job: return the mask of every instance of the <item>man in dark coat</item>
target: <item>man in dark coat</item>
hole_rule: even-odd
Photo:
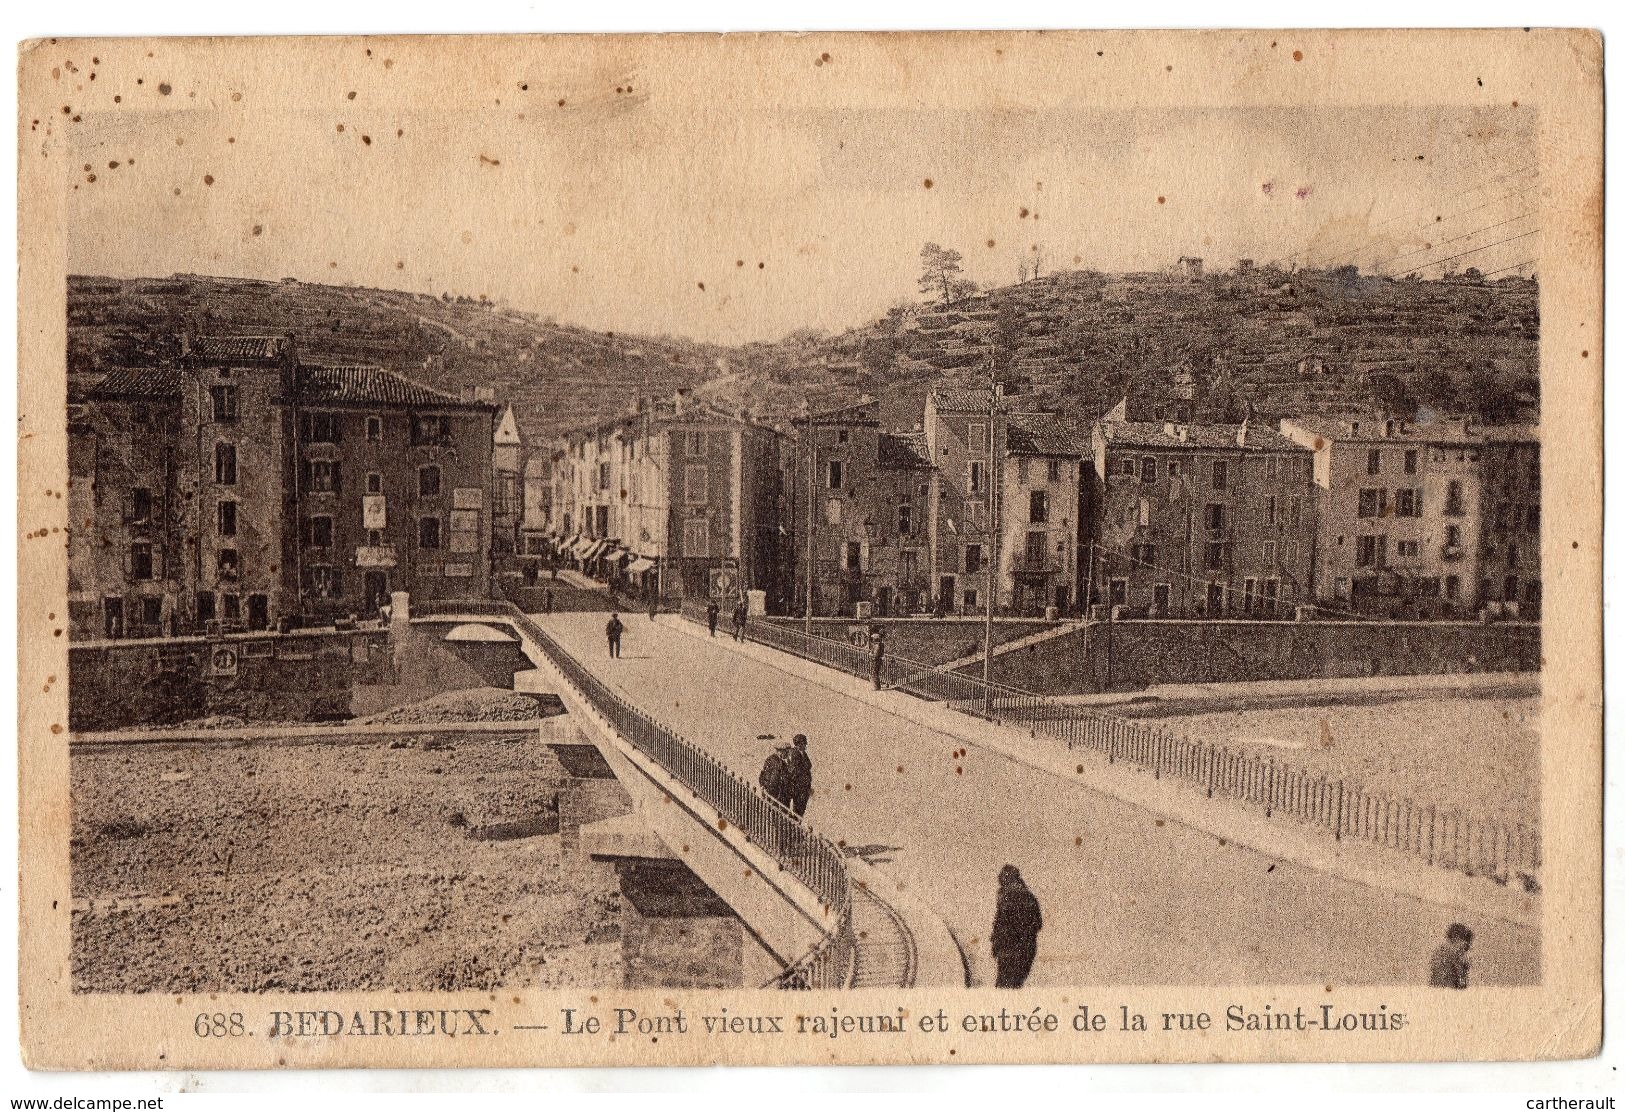
[[[885,648],[885,629],[876,629],[871,636],[872,666],[872,677],[874,689],[881,691]]]
[[[1042,917],[1038,902],[1014,866],[1006,865],[1000,870],[997,904],[990,940],[991,949],[997,966],[996,988],[1021,988],[1031,969],[1036,952],[1037,937],[1042,927]]]
[[[706,620],[710,636],[714,638],[717,630],[720,612],[719,607],[715,600],[710,600],[706,608]]]
[[[745,602],[741,599],[733,610],[732,616],[734,639],[738,641],[743,641],[748,612]]]
[[[619,618],[618,613],[613,613],[610,619],[606,624],[605,631],[608,642],[609,654],[611,658],[619,658],[621,654],[621,639],[624,629],[624,625]]]
[[[1466,958],[1474,937],[1473,931],[1461,923],[1452,923],[1446,931],[1446,940],[1434,953],[1430,966],[1430,987],[1464,990],[1468,987],[1468,976],[1470,965]]]
[[[807,751],[808,741],[806,734],[795,734],[792,747],[783,751],[789,771],[788,790],[788,805],[798,819],[803,816],[812,793],[812,765]]]
[[[760,773],[758,782],[763,792],[780,804],[789,806],[792,772],[787,756],[788,747],[781,746],[773,750],[765,760]],[[757,740],[772,740],[772,735],[761,735]]]

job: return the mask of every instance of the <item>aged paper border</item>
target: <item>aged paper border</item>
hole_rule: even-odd
[[[22,45],[19,80],[19,595],[20,989],[24,1058],[29,1067],[71,1069],[390,1067],[1118,1061],[1348,1061],[1538,1059],[1593,1055],[1601,1039],[1601,438],[1602,86],[1600,37],[1588,31],[1361,31],[1117,32],[314,39],[55,40]],[[1113,105],[1474,104],[1517,100],[1540,111],[1542,357],[1545,592],[1542,798],[1545,853],[1542,985],[1446,994],[1415,988],[1341,988],[1318,985],[1037,989],[1020,992],[909,990],[798,994],[596,990],[478,994],[167,997],[76,996],[69,991],[68,780],[66,684],[65,579],[65,202],[71,170],[63,143],[30,127],[62,109],[52,59],[96,53],[106,70],[160,52],[169,80],[219,107],[228,87],[249,89],[265,105],[304,104],[377,76],[363,69],[363,48],[385,48],[416,76],[390,93],[425,104],[479,94],[521,60],[533,67],[588,50],[629,68],[676,67],[701,82],[709,67],[756,66],[764,90],[794,101],[795,75],[823,50],[839,54],[850,104],[1078,101]],[[526,1040],[512,1035],[478,1040],[196,1040],[189,1021],[197,1010],[237,1010],[262,1018],[273,1008],[496,1007],[499,1025],[556,1021],[558,1007],[587,1007],[590,993],[613,1005],[657,1009],[665,999],[697,1012],[721,1006],[781,1013],[909,1009],[911,1015],[1041,1007],[1064,1017],[1056,1035],[715,1041]],[[1385,1004],[1414,1018],[1404,1036],[1283,1034],[1258,1037],[1074,1035],[1064,1021],[1080,1002],[1130,1003],[1141,1010],[1221,1009],[1230,1000],[1256,1005],[1331,1002],[1355,1011]],[[1087,70],[1078,61],[1106,50],[1115,64]],[[145,112],[199,107],[196,103],[141,106]]]

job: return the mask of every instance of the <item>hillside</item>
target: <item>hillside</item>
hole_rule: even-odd
[[[295,334],[303,358],[310,362],[380,364],[430,386],[456,394],[463,386],[492,385],[499,400],[513,403],[524,434],[536,438],[626,409],[640,390],[661,393],[698,384],[713,376],[724,349],[677,340],[621,336],[554,324],[548,319],[470,299],[450,299],[379,289],[185,275],[164,279],[118,279],[70,276],[68,287],[68,356],[70,373],[78,374],[172,359],[178,334]]]
[[[1526,279],[1432,281],[1362,277],[1346,272],[1249,270],[1185,279],[1165,274],[1108,275],[1087,271],[1065,272],[971,295],[949,305],[900,306],[880,320],[833,337],[795,336],[775,345],[753,345],[736,352],[730,388],[736,398],[769,403],[855,390],[874,394],[899,411],[918,414],[920,398],[932,384],[985,382],[990,359],[1003,379],[1059,410],[1092,417],[1109,407],[1131,386],[1161,394],[1183,380],[1206,419],[1236,418],[1249,406],[1262,418],[1375,404],[1407,412],[1419,404],[1501,420],[1538,415],[1538,288]]]
[[[1064,272],[963,297],[951,305],[899,305],[883,318],[833,336],[806,330],[776,342],[734,347],[595,332],[484,302],[376,289],[183,275],[164,279],[69,278],[69,369],[76,374],[173,358],[177,334],[292,332],[310,361],[378,363],[445,391],[486,384],[514,405],[526,436],[537,438],[623,412],[637,395],[691,387],[723,404],[777,418],[870,392],[896,426],[916,421],[925,394],[933,385],[985,383],[989,361],[1037,403],[1089,417],[1105,410],[1131,387],[1161,393],[1183,382],[1204,419],[1235,418],[1250,405],[1260,418],[1378,403],[1405,411],[1419,404],[1501,420],[1538,415],[1538,288],[1532,279],[1419,280],[1360,277],[1350,272],[1247,270],[1185,279],[1171,275]]]

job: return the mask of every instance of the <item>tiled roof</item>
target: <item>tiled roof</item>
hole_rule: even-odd
[[[837,419],[849,414],[845,419],[848,423],[861,422],[875,422],[872,413],[864,414],[859,411],[872,409],[875,403],[872,397],[865,396],[856,401],[813,413],[811,418],[822,423]],[[804,415],[794,418],[795,423],[805,423],[807,419]]]
[[[938,412],[962,413],[966,412],[987,413],[990,403],[990,393],[987,389],[939,388],[931,392],[931,397]]]
[[[1539,442],[1539,426],[1530,424],[1464,426],[1460,420],[1435,420],[1420,424],[1396,423],[1395,434],[1387,435],[1385,419],[1380,415],[1342,416],[1309,415],[1285,419],[1287,423],[1304,432],[1334,442],[1440,444],[1469,444],[1489,442]],[[1358,423],[1358,432],[1352,425]]]
[[[1224,449],[1246,451],[1283,451],[1306,452],[1310,450],[1264,425],[1248,424],[1245,444],[1238,442],[1239,424],[1192,424],[1183,426],[1187,432],[1184,440],[1178,434],[1178,427],[1154,422],[1123,422],[1101,422],[1109,445],[1148,448]]]
[[[878,466],[885,469],[932,469],[928,451],[924,432],[900,434],[881,432],[878,438]]]
[[[455,396],[430,389],[394,373],[372,366],[328,366],[307,365],[299,367],[297,391],[303,403],[368,403],[386,405],[442,407],[454,406],[493,409],[495,403],[464,401]]]
[[[107,398],[161,398],[178,397],[182,388],[182,373],[174,368],[130,368],[111,371],[84,391],[85,396]]]
[[[288,353],[290,340],[283,336],[244,336],[240,337],[204,336],[187,342],[186,354],[201,363],[255,363],[280,361]]]
[[[1090,454],[1091,448],[1087,427],[1081,422],[1055,414],[1043,413],[1012,414],[1007,425],[1007,449],[1011,454],[1045,455],[1079,457]]]

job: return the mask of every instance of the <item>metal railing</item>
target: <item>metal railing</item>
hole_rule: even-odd
[[[1248,752],[1176,735],[1152,726],[1001,684],[985,685],[979,678],[895,656],[888,651],[882,661],[882,683],[968,714],[1025,728],[1033,738],[1041,736],[1104,756],[1110,764],[1125,762],[1152,772],[1154,778],[1172,777],[1206,793],[1263,809],[1265,816],[1286,815],[1332,836],[1381,846],[1422,860],[1429,865],[1489,877],[1504,885],[1516,877],[1529,891],[1538,890],[1541,849],[1539,832],[1525,825],[1482,818],[1431,803],[1369,791],[1361,785]],[[813,635],[780,622],[759,620],[746,624],[747,638],[859,677],[873,678],[871,651],[839,640]],[[686,599],[683,616],[704,622],[704,605]]]
[[[511,603],[489,600],[426,603],[414,608],[419,617],[489,615],[509,622],[545,654],[576,692],[613,730],[715,810],[723,827],[733,826],[816,896],[830,922],[825,937],[789,966],[774,981],[783,988],[839,988],[848,985],[855,960],[851,883],[842,850],[798,820],[789,810],[700,747],[682,738],[616,694],[538,625]]]

